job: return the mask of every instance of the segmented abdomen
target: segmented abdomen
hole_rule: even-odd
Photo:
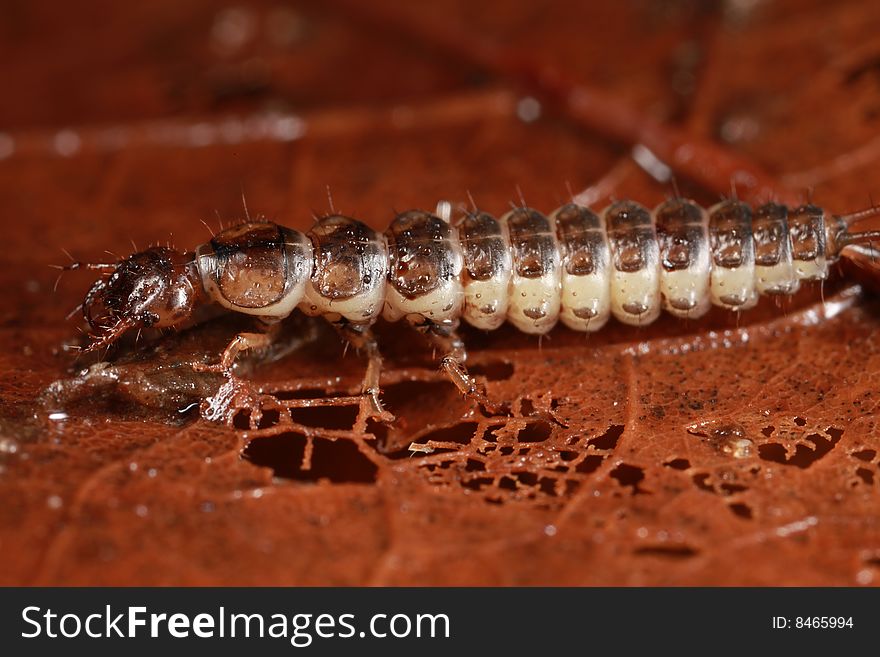
[[[571,203],[546,216],[530,208],[515,208],[499,219],[478,210],[452,223],[430,213],[412,209],[397,216],[383,235],[355,219],[337,215],[321,218],[307,234],[312,247],[309,281],[297,302],[306,313],[359,324],[371,324],[381,313],[386,319],[454,325],[460,317],[477,328],[492,330],[507,321],[526,333],[544,334],[560,321],[573,330],[597,331],[613,316],[627,325],[645,325],[655,320],[663,309],[679,317],[698,318],[714,305],[737,311],[752,307],[760,294],[794,294],[802,281],[827,278],[825,215],[820,207],[806,206],[792,210],[772,202],[754,210],[736,200],[726,200],[706,210],[688,200],[671,199],[651,211],[632,201],[616,201],[599,214]]]

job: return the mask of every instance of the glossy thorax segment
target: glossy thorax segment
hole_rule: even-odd
[[[362,222],[340,215],[332,215],[320,218],[307,234],[311,242],[314,256],[313,272],[299,307],[306,315],[321,315],[333,323],[345,322],[363,325],[371,325],[382,311],[385,295],[388,258],[385,240],[382,235]]]
[[[460,316],[463,299],[461,276],[463,262],[460,246],[452,227],[442,219],[432,214],[418,210],[412,210],[398,215],[385,233],[388,246],[388,279],[383,317],[392,322],[404,318],[416,325],[427,321],[442,325],[453,325]]]
[[[203,286],[209,298],[226,308],[238,312],[258,316],[267,320],[280,319],[290,314],[301,300],[312,272],[313,261],[311,243],[302,233],[269,222],[250,222],[222,231],[208,243],[197,247],[196,260]]]

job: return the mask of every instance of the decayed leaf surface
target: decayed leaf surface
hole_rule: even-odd
[[[631,197],[651,206],[671,192],[632,163],[627,148],[545,107],[542,117],[509,81],[422,43],[416,34],[350,14],[342,6],[154,2],[135,10],[105,1],[85,9],[21,1],[5,8],[2,87],[15,90],[0,109],[0,195],[4,214],[0,372],[0,584],[646,584],[871,585],[880,581],[880,445],[874,420],[880,369],[880,303],[847,276],[736,318],[718,312],[688,324],[667,318],[640,330],[614,324],[588,337],[559,328],[540,343],[507,327],[488,335],[466,329],[473,370],[486,378],[490,397],[511,402],[511,417],[479,413],[437,372],[428,348],[402,327],[382,326],[385,402],[398,420],[352,432],[356,408],[295,409],[289,420],[267,410],[257,429],[247,430],[246,412],[233,428],[200,419],[191,406],[223,381],[194,375],[181,361],[213,359],[242,322],[227,317],[115,357],[114,363],[90,374],[61,346],[77,342],[74,322],[63,321],[91,281],[71,274],[52,292],[62,247],[83,259],[102,260],[157,240],[188,248],[206,240],[210,226],[243,218],[242,191],[251,212],[302,229],[328,208],[327,185],[337,209],[383,228],[397,210],[473,199],[498,214],[522,193],[529,205],[549,211],[583,188],[596,198]],[[609,2],[580,7],[443,2],[431,9],[430,21],[534,58],[687,131],[696,144],[718,141],[835,212],[858,209],[880,190],[878,48],[879,12],[874,2],[787,2]],[[269,364],[247,361],[249,379],[286,400],[357,391],[364,363],[321,324],[291,317],[282,352]],[[706,204],[719,192],[679,181],[684,191]],[[382,11],[405,17],[408,3],[381,4]]]

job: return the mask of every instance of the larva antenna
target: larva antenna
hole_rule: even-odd
[[[114,263],[95,263],[75,261],[67,265],[49,265],[51,268],[62,271],[73,271],[81,269],[92,270],[107,271],[114,270],[118,265]]]
[[[870,231],[865,231],[854,233],[844,233],[837,241],[841,248],[849,245],[870,242],[880,239],[880,230],[874,230]]]
[[[865,219],[876,216],[880,216],[880,204],[876,204],[872,201],[869,207],[855,212],[844,215],[834,215],[834,219],[841,223],[848,229],[857,223]]]
[[[880,206],[872,201],[870,207],[843,215],[833,215],[827,227],[828,247],[829,255],[834,256],[839,255],[842,249],[847,246],[868,243],[880,239],[880,230],[876,229],[855,232],[851,229],[862,221],[873,217],[880,216]]]

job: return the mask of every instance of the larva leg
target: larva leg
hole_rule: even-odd
[[[193,369],[198,372],[213,372],[222,374],[228,379],[218,390],[216,394],[203,400],[200,408],[201,416],[211,420],[222,420],[229,426],[233,426],[233,421],[239,410],[246,409],[250,411],[251,428],[256,428],[263,414],[263,407],[278,403],[272,396],[263,394],[250,382],[235,375],[233,369],[237,356],[243,351],[251,349],[263,349],[272,345],[280,327],[280,323],[267,324],[264,332],[243,332],[236,335],[224,350],[218,363],[192,363]]]
[[[415,327],[426,336],[432,345],[442,353],[440,368],[462,394],[484,408],[488,412],[493,415],[506,414],[505,408],[489,399],[484,385],[469,374],[465,365],[467,354],[464,343],[456,331],[457,325],[445,326],[433,322],[428,321]]]
[[[222,353],[219,363],[214,364],[202,363],[193,363],[193,369],[199,372],[212,372],[230,374],[232,370],[235,360],[239,353],[251,349],[262,349],[271,346],[278,331],[279,324],[268,325],[267,331],[262,333],[248,332],[243,332],[236,335]]]
[[[357,349],[365,352],[368,360],[367,368],[361,389],[364,401],[367,405],[366,412],[366,417],[389,423],[394,421],[395,416],[384,409],[379,398],[380,388],[380,376],[382,365],[382,359],[377,340],[368,326],[346,323],[333,323],[334,327],[345,340]]]

